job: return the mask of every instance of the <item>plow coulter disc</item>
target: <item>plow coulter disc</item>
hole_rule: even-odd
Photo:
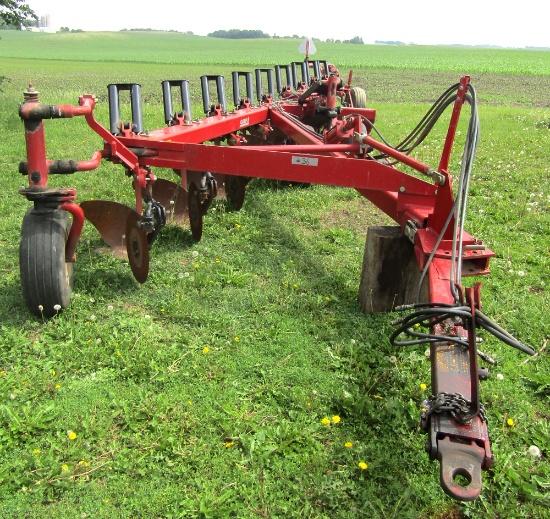
[[[126,240],[126,247],[128,258],[133,275],[139,283],[145,283],[148,276],[149,266],[149,250],[148,246],[147,235],[142,229],[138,227],[141,217],[137,212],[128,214],[125,230]]]
[[[112,253],[119,259],[124,259],[126,256],[126,247],[125,242],[126,226],[129,215],[134,214],[138,219],[142,217],[133,209],[125,205],[115,202],[98,200],[84,201],[80,205],[84,212],[86,218],[95,226],[102,238],[110,248]]]
[[[201,202],[199,192],[195,183],[193,182],[189,184],[188,197],[188,201],[189,221],[191,230],[193,237],[196,241],[200,241],[202,236],[203,220],[204,211]]]
[[[236,210],[240,210],[243,205],[245,197],[245,189],[247,182],[246,178],[241,176],[237,176],[227,175],[225,184],[226,196],[227,199],[230,203]]]

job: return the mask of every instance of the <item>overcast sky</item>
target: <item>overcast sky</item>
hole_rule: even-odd
[[[472,2],[457,2],[450,0],[393,0],[377,1],[357,0],[350,2],[335,1],[253,2],[233,2],[226,0],[168,0],[153,2],[122,0],[95,0],[91,2],[69,2],[65,0],[27,0],[38,16],[50,14],[52,28],[64,27],[89,31],[117,31],[124,28],[145,28],[174,30],[202,35],[221,29],[259,29],[271,35],[288,36],[309,36],[323,40],[330,38],[344,40],[360,35],[365,43],[372,43],[376,40],[389,40],[420,44],[451,44],[550,47],[550,32],[549,27],[550,3],[546,0],[527,0],[512,2],[500,0],[479,0]]]

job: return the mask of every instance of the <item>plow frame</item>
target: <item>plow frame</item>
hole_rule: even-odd
[[[460,116],[471,80],[465,75],[457,85],[450,122],[437,169],[428,165],[372,136],[377,111],[352,104],[350,74],[346,85],[336,73],[324,73],[330,69],[328,62],[306,62],[275,68],[280,99],[274,100],[272,69],[256,70],[257,104],[253,105],[252,73],[233,72],[234,110],[227,111],[223,76],[202,76],[201,85],[206,118],[192,119],[188,81],[184,80],[162,81],[166,127],[145,133],[141,115],[140,84],[109,85],[110,129],[100,124],[93,115],[97,99],[91,95],[81,95],[78,106],[42,104],[33,88],[28,89],[19,111],[25,127],[27,159],[20,167],[20,172],[27,176],[29,185],[20,192],[37,206],[69,211],[73,218],[65,250],[66,262],[73,262],[85,215],[93,223],[116,253],[117,246],[126,247],[134,274],[141,283],[147,279],[149,247],[168,216],[173,216],[179,203],[181,215],[188,211],[194,238],[201,239],[202,219],[212,199],[220,192],[241,206],[246,183],[252,178],[330,185],[353,188],[393,219],[412,243],[419,268],[427,275],[430,304],[457,305],[456,267],[460,269],[459,277],[489,274],[489,259],[495,254],[459,226],[456,236],[456,207],[449,165]],[[431,333],[445,337],[451,333],[469,342],[470,348],[444,340],[430,343],[433,395],[460,395],[467,403],[467,420],[459,420],[450,412],[427,414],[423,408],[424,428],[428,434],[427,450],[431,458],[440,460],[442,487],[452,498],[473,501],[482,490],[481,470],[489,468],[492,458],[485,416],[480,410],[475,323],[473,316],[466,324],[449,321],[432,325]],[[113,202],[108,205],[76,204],[76,191],[48,189],[48,175],[94,170],[103,159],[122,166],[131,179],[135,195],[135,210]],[[103,140],[103,148],[86,161],[51,161],[46,158],[43,120],[83,116],[92,130]],[[180,174],[181,185],[157,179],[163,194],[156,195],[154,169],[169,168]],[[120,93],[130,91],[133,121],[120,121]],[[467,296],[473,314],[481,306],[479,289]],[[175,113],[170,89],[180,88],[182,110]],[[281,70],[292,80],[293,84],[283,85]],[[263,74],[267,77],[268,92],[261,92]],[[240,98],[240,80],[245,82],[246,97]],[[210,87],[216,87],[217,102],[211,102]],[[454,255],[456,239],[461,243],[459,259]],[[112,230],[116,218],[124,220],[120,229]],[[405,165],[416,173],[412,174],[399,169],[398,165]],[[301,82],[296,80],[298,64],[303,75]],[[466,485],[456,482],[459,475],[466,479]],[[384,159],[375,159],[373,153],[383,154]],[[315,76],[307,77],[313,67]]]

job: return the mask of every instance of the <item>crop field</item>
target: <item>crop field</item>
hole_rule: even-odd
[[[284,182],[251,181],[242,210],[236,213],[223,199],[215,200],[205,219],[202,241],[195,243],[187,227],[168,223],[152,248],[149,280],[139,286],[127,263],[102,252],[104,245],[97,231],[87,223],[77,250],[73,299],[69,308],[50,320],[32,317],[23,302],[18,264],[19,232],[29,202],[17,192],[26,181],[17,171],[25,155],[24,131],[18,112],[23,90],[32,82],[45,104],[77,104],[79,95],[92,92],[98,99],[96,119],[108,126],[107,84],[138,81],[143,88],[145,128],[164,126],[160,81],[186,78],[191,82],[194,117],[202,117],[199,76],[223,73],[229,85],[230,72],[299,61],[298,39],[222,40],[171,33],[104,33],[42,34],[0,30],[0,358],[0,518],[409,518],[420,519],[507,518],[550,518],[550,372],[547,346],[550,326],[550,51],[455,47],[387,46],[317,43],[317,58],[332,61],[345,79],[353,68],[353,84],[366,88],[368,104],[377,110],[377,127],[391,144],[406,136],[445,89],[470,74],[480,102],[481,135],[470,191],[466,229],[495,251],[490,275],[482,278],[483,313],[541,354],[530,359],[485,333],[482,349],[498,361],[481,385],[481,400],[486,405],[495,464],[483,474],[484,491],[473,503],[455,503],[439,487],[439,464],[429,461],[418,424],[421,402],[430,392],[430,364],[423,347],[392,348],[388,340],[396,314],[363,315],[357,297],[367,227],[393,223],[353,190],[324,186],[297,187]],[[51,177],[51,185],[77,187],[79,202],[95,198],[132,203],[134,194],[121,166],[104,163],[96,171]],[[45,122],[48,159],[86,160],[104,145],[81,118]],[[448,120],[443,118],[417,152],[419,160],[437,166]],[[460,170],[461,149],[456,149],[449,169]],[[457,146],[463,143],[467,121],[461,121]],[[158,170],[157,176],[174,179],[173,172]]]

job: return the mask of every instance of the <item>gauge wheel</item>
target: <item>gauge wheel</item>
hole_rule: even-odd
[[[360,87],[350,87],[350,97],[354,108],[367,108],[367,100],[366,93],[364,89]]]
[[[23,297],[30,311],[35,315],[47,317],[55,316],[59,311],[69,306],[73,283],[73,263],[65,260],[65,250],[67,238],[71,224],[68,213],[63,210],[37,210],[31,207],[24,217],[21,231],[20,248],[20,274]]]

